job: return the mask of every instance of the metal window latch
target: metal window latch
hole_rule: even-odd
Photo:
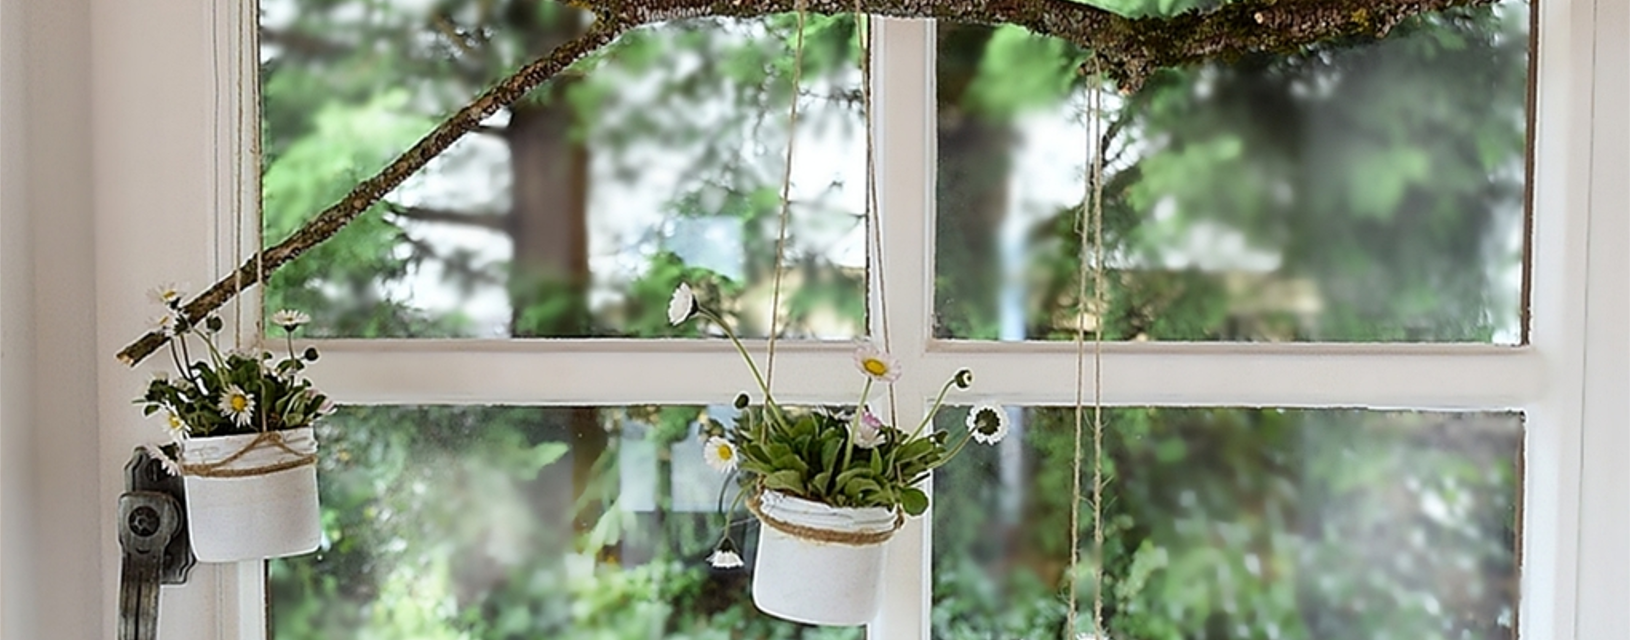
[[[183,479],[168,474],[160,462],[138,447],[126,467],[127,491],[118,498],[118,537],[124,554],[121,570],[118,640],[156,640],[160,584],[183,584],[196,562],[189,545],[184,514],[185,496]]]

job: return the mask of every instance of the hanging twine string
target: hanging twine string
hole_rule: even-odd
[[[864,12],[861,0],[855,0],[854,17],[859,51],[865,160],[865,181],[863,199],[863,220],[867,226],[868,284],[875,281],[877,289],[877,306],[883,351],[892,353],[890,318],[887,307],[886,274],[881,238],[881,222],[877,198],[875,154],[875,125],[873,109],[871,43],[872,31],[869,17]],[[899,423],[897,398],[894,386],[889,384],[888,389],[891,422]]]
[[[779,332],[780,301],[784,269],[783,261],[790,215],[790,191],[799,108],[799,96],[801,84],[807,0],[799,0],[796,4],[797,28],[792,81],[791,102],[788,120],[788,137],[782,181],[778,236],[774,260],[774,281],[772,293],[770,328],[768,339],[765,382],[768,387],[773,381],[777,336]]]
[[[1070,516],[1070,565],[1068,585],[1067,640],[1076,640],[1078,622],[1077,585],[1080,557],[1079,547],[1080,505],[1082,498],[1082,455],[1085,413],[1084,409],[1085,365],[1086,358],[1085,321],[1087,306],[1086,284],[1089,274],[1093,280],[1092,310],[1095,320],[1093,349],[1093,471],[1092,494],[1093,538],[1094,547],[1092,628],[1094,640],[1103,640],[1104,544],[1102,504],[1103,477],[1102,352],[1106,308],[1104,278],[1105,265],[1103,243],[1103,182],[1101,112],[1101,94],[1096,87],[1101,72],[1095,53],[1091,60],[1091,73],[1086,84],[1087,153],[1091,163],[1082,208],[1082,217],[1077,221],[1079,267],[1078,271],[1076,347],[1077,360],[1074,423],[1074,454],[1072,460],[1072,498]],[[1092,241],[1088,242],[1089,225]]]

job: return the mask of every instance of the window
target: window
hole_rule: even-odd
[[[1187,419],[1226,407],[1282,407],[1305,423],[1298,433],[1375,416],[1434,424],[1482,420],[1502,424],[1485,439],[1491,450],[1514,452],[1519,438],[1525,462],[1508,477],[1521,479],[1522,598],[1513,598],[1516,622],[1529,637],[1571,637],[1582,602],[1574,591],[1589,581],[1578,555],[1601,544],[1580,508],[1604,480],[1578,476],[1580,461],[1603,462],[1581,444],[1592,425],[1579,398],[1583,382],[1586,315],[1583,247],[1608,247],[1589,256],[1613,255],[1611,242],[1585,233],[1588,208],[1569,192],[1578,182],[1563,167],[1590,166],[1591,150],[1563,125],[1590,103],[1561,81],[1582,58],[1567,55],[1564,36],[1591,32],[1556,4],[1539,21],[1545,56],[1540,54],[1534,234],[1531,284],[1536,315],[1529,344],[1499,336],[1520,295],[1490,296],[1456,334],[1422,334],[1409,322],[1370,324],[1346,334],[1310,330],[1260,334],[1321,341],[1313,344],[1167,343],[1119,343],[1106,346],[1104,399],[1120,411],[1155,411]],[[1067,406],[1073,399],[1074,349],[1064,343],[967,341],[1005,337],[997,321],[965,322],[970,331],[941,330],[935,274],[921,268],[937,259],[932,220],[936,137],[933,85],[935,26],[918,21],[880,21],[876,58],[883,262],[869,266],[889,284],[886,297],[873,286],[858,289],[873,313],[838,313],[839,317],[866,319],[875,335],[888,323],[895,352],[905,360],[909,380],[935,381],[961,365],[977,370],[979,392],[1016,407]],[[720,401],[750,384],[732,353],[719,341],[649,341],[626,325],[609,333],[630,339],[539,341],[477,340],[344,340],[328,343],[322,364],[325,384],[358,412],[387,412],[392,405],[466,407],[435,410],[456,413],[487,405],[573,407],[699,406]],[[871,638],[954,637],[956,626],[943,626],[933,585],[947,573],[934,563],[934,552],[956,531],[915,521],[896,543],[888,614],[871,627]],[[852,390],[820,374],[848,367],[847,343],[789,340],[778,362],[780,394],[797,402],[842,403]],[[247,567],[200,582],[165,603],[185,612],[218,598],[241,604],[213,620],[236,619],[231,637],[256,637],[265,600],[253,585],[259,568]],[[907,382],[899,388],[903,408],[912,412],[929,393],[928,382]],[[1225,322],[1177,336],[1184,340],[1259,334],[1206,333]],[[396,336],[488,334],[460,331],[397,332]],[[1485,248],[1504,260],[1512,247],[1491,241]],[[1492,267],[1476,276],[1503,283],[1504,272]],[[1426,339],[1497,344],[1420,345]],[[839,337],[857,330],[806,333],[811,337]],[[564,336],[602,336],[598,331],[567,331]],[[387,251],[366,259],[404,259]],[[1382,333],[1396,344],[1369,342]],[[708,375],[671,375],[679,369]],[[363,335],[335,328],[334,335]]]

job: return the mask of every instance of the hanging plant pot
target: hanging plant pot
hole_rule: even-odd
[[[897,511],[881,508],[839,508],[766,490],[749,498],[748,505],[761,522],[752,591],[755,604],[762,612],[791,621],[816,625],[851,626],[869,623],[877,615],[887,542],[905,520]]]
[[[181,464],[187,493],[186,506],[192,548],[199,561],[219,563],[264,559],[309,553],[318,547],[321,535],[315,465],[317,445],[311,427],[253,434],[190,438],[182,442]]]

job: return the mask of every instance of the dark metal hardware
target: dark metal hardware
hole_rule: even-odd
[[[196,561],[190,549],[184,516],[185,496],[183,479],[167,474],[161,461],[153,458],[143,449],[137,449],[126,467],[127,492],[120,496],[118,504],[119,541],[124,552],[121,574],[118,640],[156,640],[160,584],[184,584]]]

